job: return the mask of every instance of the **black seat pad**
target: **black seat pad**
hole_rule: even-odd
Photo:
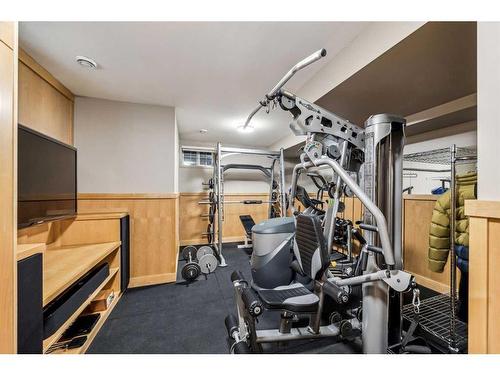
[[[255,223],[251,215],[240,215],[239,217],[241,222],[248,237],[251,237],[252,235],[252,229],[255,224]]]
[[[267,309],[274,310],[286,310],[299,313],[314,313],[318,310],[319,297],[310,291],[301,284],[297,283],[292,285],[282,286],[272,289],[261,289],[256,291]]]

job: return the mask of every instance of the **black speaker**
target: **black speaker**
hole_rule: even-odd
[[[54,299],[43,309],[43,335],[44,339],[55,333],[82,304],[98,287],[109,275],[109,263],[105,263],[96,266]]]
[[[18,261],[17,270],[18,297],[17,304],[17,329],[18,333],[17,352],[20,354],[41,354],[43,350],[43,278],[42,274],[43,260],[42,254],[36,254]]]
[[[121,251],[120,249],[121,257],[120,271],[121,283],[121,291],[123,292],[127,290],[129,284],[130,276],[130,216],[128,215],[120,219],[120,229]]]

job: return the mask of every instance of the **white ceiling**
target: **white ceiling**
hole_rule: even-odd
[[[254,119],[255,132],[243,134],[235,130],[268,90],[299,60],[322,47],[329,52],[325,59],[303,71],[286,86],[290,91],[296,91],[330,59],[355,38],[368,24],[360,22],[252,22],[245,23],[163,22],[21,22],[20,27],[20,43],[24,49],[76,95],[139,103],[176,106],[181,140],[189,140],[266,147],[287,135],[289,115],[279,110],[267,116],[264,111]],[[76,55],[83,55],[95,59],[100,68],[93,72],[74,63]],[[203,128],[209,132],[203,135],[198,132]]]

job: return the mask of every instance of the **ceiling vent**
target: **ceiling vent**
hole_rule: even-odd
[[[84,56],[76,56],[76,58],[75,58],[77,63],[82,66],[91,69],[95,69],[97,68],[97,64],[94,60]]]

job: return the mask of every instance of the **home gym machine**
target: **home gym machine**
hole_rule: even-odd
[[[199,204],[205,204],[209,205],[209,218],[210,222],[207,231],[209,242],[215,250],[216,255],[219,259],[219,266],[223,267],[228,266],[223,255],[222,230],[225,217],[225,205],[232,204],[241,204],[245,205],[268,204],[268,218],[286,216],[286,202],[284,166],[284,159],[283,148],[279,151],[269,151],[265,150],[224,147],[218,142],[214,154],[213,165],[213,174],[208,183],[209,191],[208,200],[200,201]],[[230,170],[252,170],[262,172],[269,183],[269,196],[267,200],[256,200],[252,199],[240,200],[226,200],[224,192],[224,174]],[[254,164],[232,163],[223,164],[223,159],[233,155],[256,155],[267,157],[271,162],[270,166],[265,166]]]
[[[354,290],[360,290],[360,308],[357,313],[347,318],[350,327],[361,331],[363,353],[388,353],[388,347],[402,343],[401,324],[401,292],[413,290],[415,311],[418,311],[419,295],[413,276],[402,269],[402,159],[405,119],[394,115],[382,114],[370,116],[362,129],[339,116],[284,90],[283,87],[295,73],[326,55],[323,49],[306,58],[293,67],[264,98],[249,116],[245,127],[260,109],[275,104],[292,114],[291,129],[296,136],[307,136],[303,152],[293,171],[290,199],[292,203],[297,193],[297,182],[299,174],[314,172],[328,167],[333,172],[333,184],[332,195],[323,218],[307,212],[299,213],[292,207],[295,219],[295,230],[293,241],[294,260],[291,268],[313,281],[312,291],[298,282],[269,289],[253,288],[237,270],[231,276],[235,292],[238,315],[228,315],[225,321],[233,352],[261,352],[263,343],[330,337],[339,337],[342,332],[341,322],[335,321],[321,326],[321,318],[326,295],[336,303],[338,311],[355,296]],[[365,232],[352,231],[362,246],[355,263],[355,271],[350,274],[332,274],[329,269],[337,214],[341,208],[340,199],[343,194],[354,194],[365,207],[364,219],[357,225]],[[257,330],[256,319],[265,309],[279,311],[281,315],[280,328],[272,330]],[[306,328],[292,327],[293,320],[304,315],[310,319]]]

